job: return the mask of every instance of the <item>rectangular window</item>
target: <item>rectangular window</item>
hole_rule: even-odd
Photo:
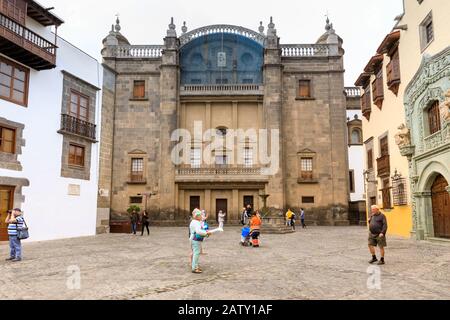
[[[251,168],[253,165],[253,150],[250,148],[245,148],[244,151],[244,166],[247,168]]]
[[[351,170],[349,173],[350,190],[351,193],[355,193],[355,181],[354,170]]]
[[[143,200],[143,198],[138,196],[139,197],[130,197],[130,204],[142,204]]]
[[[430,43],[434,38],[434,32],[433,23],[431,20],[426,26],[426,37],[427,43]]]
[[[192,148],[191,151],[190,159],[191,167],[194,168],[200,168],[201,166],[201,149],[199,148]]]
[[[302,197],[302,203],[305,204],[314,204],[315,202],[315,198],[313,197]]]
[[[23,106],[27,105],[29,70],[25,68],[7,60],[0,57],[0,98]]]
[[[13,129],[8,128],[0,127],[0,152],[8,153],[13,154],[15,153],[15,145],[16,131]]]
[[[83,121],[88,121],[89,105],[89,98],[77,92],[72,90],[71,93],[70,107],[69,111],[69,115]]]
[[[144,175],[144,159],[142,158],[133,158],[131,162],[131,180],[132,182],[136,182],[143,181]]]
[[[430,135],[435,133],[441,130],[440,112],[439,103],[438,101],[435,101],[428,110],[428,115],[429,127]]]
[[[301,178],[305,180],[312,180],[313,178],[313,158],[301,158]]]
[[[370,148],[367,152],[367,169],[369,170],[373,169],[373,150],[371,149]]]
[[[299,83],[299,98],[311,98],[311,80],[300,80]]]
[[[133,96],[133,97],[137,99],[141,99],[145,98],[145,81],[141,80],[136,80],[138,81],[134,81]]]
[[[79,166],[80,167],[84,167],[85,161],[84,162],[85,154],[85,148],[81,146],[70,144],[69,149],[69,165]]]

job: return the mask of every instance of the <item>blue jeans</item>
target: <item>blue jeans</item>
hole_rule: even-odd
[[[11,258],[20,259],[22,258],[22,254],[21,241],[17,236],[9,236],[10,254],[10,256]]]
[[[133,234],[136,234],[137,232],[137,223],[131,223],[132,231]]]
[[[192,264],[192,270],[194,271],[198,268],[198,264],[199,258],[201,252],[201,248],[202,242],[198,241],[191,240],[191,245],[193,253]]]

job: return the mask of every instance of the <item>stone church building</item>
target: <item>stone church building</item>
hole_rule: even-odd
[[[227,212],[227,223],[237,223],[243,207],[249,204],[258,210],[264,206],[276,211],[306,209],[308,222],[323,225],[348,225],[349,194],[348,141],[342,40],[327,20],[326,31],[315,44],[281,44],[272,19],[266,30],[262,22],[257,31],[231,25],[211,25],[188,31],[185,22],[179,35],[172,19],[162,45],[131,45],[121,31],[119,20],[104,41],[103,55],[104,73],[101,131],[100,172],[98,210],[99,219],[105,227],[111,222],[123,219],[130,205],[137,205],[149,212],[152,224],[169,225],[185,223],[192,209],[200,207],[210,213],[212,221],[220,210]],[[173,151],[179,141],[173,138],[177,129],[183,129],[192,135],[188,149],[179,154],[187,161],[176,163],[173,159]],[[208,148],[204,134],[209,128],[227,140],[226,147]],[[229,132],[245,132],[250,130],[259,133],[267,131],[270,137],[266,143],[261,142],[260,135],[250,136],[235,135],[230,137]],[[269,164],[260,153],[268,143]],[[198,124],[202,130],[199,135],[194,132]]]

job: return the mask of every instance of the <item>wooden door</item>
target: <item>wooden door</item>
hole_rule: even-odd
[[[254,209],[254,196],[244,196],[244,206],[242,207],[248,207],[246,206],[251,205],[252,209]]]
[[[446,189],[448,187],[448,183],[445,178],[440,174],[436,179],[432,187],[432,203],[433,217],[435,236],[443,238],[450,238],[450,196]]]
[[[194,209],[200,209],[200,196],[191,196],[190,199],[190,213],[192,213]]]
[[[5,220],[7,216],[7,211],[13,209],[13,201],[14,189],[16,188],[9,186],[0,186],[0,241],[7,241],[8,239],[7,229],[7,225],[5,222]]]
[[[218,215],[219,211],[222,211],[227,214],[225,218],[226,221],[228,217],[228,211],[227,207],[228,201],[227,199],[216,199],[216,220],[218,223]]]

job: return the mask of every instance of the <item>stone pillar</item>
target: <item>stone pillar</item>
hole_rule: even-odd
[[[233,189],[232,194],[232,204],[231,211],[233,212],[228,212],[228,222],[235,221],[239,221],[240,217],[240,211],[241,209],[239,205],[239,190],[237,189]]]
[[[210,211],[212,210],[211,203],[211,190],[207,189],[204,194],[205,195],[204,204],[204,209],[211,217],[212,212]]]
[[[164,48],[162,56],[160,83],[160,150],[161,154],[160,169],[161,174],[159,186],[160,200],[160,212],[162,220],[175,220],[175,167],[171,160],[171,152],[174,145],[170,140],[173,131],[177,129],[177,111],[179,99],[179,43],[172,18],[166,38],[164,40]]]
[[[284,161],[283,152],[282,114],[282,71],[280,41],[277,35],[274,23],[271,16],[271,18],[265,42],[264,63],[264,101],[265,127],[268,131],[270,136],[271,130],[279,130],[280,134],[280,140],[279,142],[280,148],[278,156],[279,162],[279,169],[276,174],[270,176],[267,188],[267,193],[271,195],[268,201],[268,207],[272,209],[283,209],[285,204],[283,174]]]
[[[415,218],[416,222],[416,240],[423,240],[427,237],[433,236],[434,230],[432,215],[432,209],[431,192],[416,192],[413,196],[417,199],[416,202]],[[431,219],[429,218],[431,214]]]

